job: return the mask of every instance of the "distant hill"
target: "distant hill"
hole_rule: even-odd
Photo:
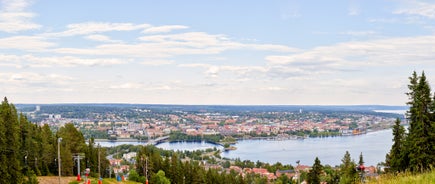
[[[111,110],[127,108],[149,109],[159,111],[175,111],[198,112],[269,112],[300,111],[298,110],[307,111],[315,111],[319,112],[326,111],[359,111],[388,110],[407,110],[408,106],[396,106],[374,105],[171,105],[149,104],[113,104],[107,103],[109,104],[16,104],[17,108],[24,112],[34,111],[36,106],[38,105],[42,108],[65,108],[69,109],[82,108],[91,108],[95,110],[98,109]]]

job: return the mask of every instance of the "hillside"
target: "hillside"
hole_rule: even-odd
[[[396,175],[398,176],[390,175],[381,175],[381,177],[377,180],[372,180],[367,183],[372,184],[435,184],[435,169],[434,171],[426,173],[414,174],[407,173]]]

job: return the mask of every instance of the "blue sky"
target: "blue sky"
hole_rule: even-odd
[[[0,90],[2,96],[7,96],[13,103],[139,103],[162,104],[213,104],[276,105],[294,104],[309,105],[344,105],[367,104],[405,105],[408,77],[415,70],[419,72],[424,70],[432,85],[435,81],[435,1],[380,0],[324,1],[141,1],[127,0],[123,1],[107,0],[81,1],[2,0],[0,11]]]

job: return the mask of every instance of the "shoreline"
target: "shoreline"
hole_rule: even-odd
[[[368,130],[363,133],[346,135],[323,136],[310,137],[309,135],[301,136],[288,135],[288,137],[273,136],[263,137],[238,138],[236,138],[236,141],[255,140],[262,140],[275,141],[296,140],[301,140],[313,138],[323,138],[336,137],[340,137],[357,136],[370,134],[391,129],[392,128],[384,128],[386,129],[382,129]],[[94,139],[95,143],[104,142],[122,142],[143,143],[149,143],[149,141],[147,140],[143,140],[137,139],[130,138],[126,139],[118,139],[114,140],[106,139]],[[174,141],[164,141],[167,142],[171,142],[169,143],[176,142],[204,142],[221,146],[223,146],[223,144],[204,140],[195,140],[191,141],[187,140],[178,140]],[[407,126],[405,125],[401,125],[405,127]]]

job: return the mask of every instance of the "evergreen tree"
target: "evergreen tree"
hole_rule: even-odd
[[[351,160],[351,157],[349,152],[347,150],[342,160],[342,164],[340,166],[340,184],[349,184],[356,183],[358,174],[357,175],[356,169],[355,171],[356,166],[355,162]]]
[[[433,103],[431,95],[430,87],[428,83],[424,72],[418,77],[415,71],[410,79],[410,83],[407,88],[411,91],[407,93],[410,101],[407,103],[410,107],[408,112],[409,124],[410,124],[409,131],[405,144],[406,146],[405,155],[403,159],[407,162],[405,166],[413,171],[421,171],[428,170],[435,163],[435,157],[433,154],[435,151],[435,140],[434,136],[435,130],[433,124],[434,119],[430,119],[433,117]]]
[[[320,184],[320,177],[322,173],[323,167],[320,162],[320,161],[317,156],[312,167],[312,168],[308,174],[308,183],[313,184]]]
[[[53,132],[52,132],[47,124],[45,124],[41,129],[41,142],[42,146],[41,153],[40,162],[38,162],[42,169],[42,175],[49,175],[55,173],[56,173],[57,169],[56,165],[55,158],[57,158],[56,151],[57,144],[55,144],[56,139],[53,134]]]
[[[359,158],[359,162],[357,163],[361,166],[362,165],[364,165],[363,155],[361,151]]]
[[[393,144],[391,149],[388,155],[386,156],[388,157],[386,162],[389,167],[390,167],[389,171],[393,172],[402,171],[405,169],[406,165],[405,166],[404,151],[405,153],[404,143],[406,136],[404,127],[400,125],[401,121],[397,118],[393,127]]]
[[[91,138],[90,140],[89,138],[87,149],[85,155],[86,164],[86,168],[90,168],[91,172],[91,176],[97,177],[98,173],[98,148],[95,147],[95,143],[93,138]],[[83,168],[82,165],[81,168]],[[82,161],[81,163],[83,163]]]
[[[77,130],[72,123],[68,123],[61,127],[57,133],[58,137],[62,137],[61,146],[61,157],[62,175],[70,176],[74,174],[74,168],[75,166],[73,158],[74,154],[85,153],[86,151],[86,146],[84,138],[82,133]],[[97,170],[93,171],[97,173]]]
[[[20,150],[21,145],[19,137],[20,133],[20,129],[16,110],[14,106],[8,102],[6,96],[0,107],[0,126],[4,128],[2,128],[1,139],[1,144],[2,146],[1,151],[1,156],[0,183],[23,183],[22,167],[20,161],[24,159],[24,155]]]

